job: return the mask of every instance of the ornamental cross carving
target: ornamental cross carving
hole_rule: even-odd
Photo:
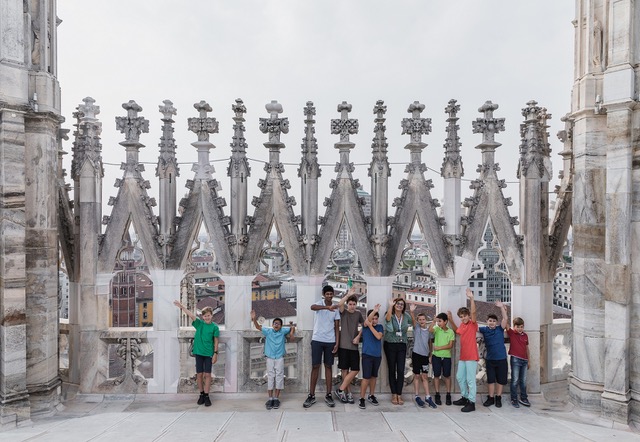
[[[203,100],[198,103],[193,104],[194,108],[198,111],[199,115],[198,117],[193,117],[188,119],[188,126],[189,130],[197,134],[198,138],[198,141],[202,141],[209,142],[209,134],[218,133],[219,128],[217,120],[212,117],[208,117],[207,113],[212,111],[211,106]]]
[[[351,134],[357,134],[359,126],[357,119],[349,119],[348,114],[352,109],[352,105],[347,103],[345,100],[337,106],[337,110],[341,115],[341,119],[331,119],[331,134],[340,134],[340,143],[350,143],[349,136]]]
[[[479,112],[484,113],[484,118],[477,118],[476,121],[472,122],[473,128],[473,133],[483,133],[483,144],[495,144],[495,134],[505,130],[504,124],[505,120],[504,118],[493,118],[493,111],[498,109],[500,105],[495,104],[490,101],[486,101],[478,110]]]
[[[260,118],[259,123],[259,128],[262,133],[268,134],[269,138],[269,143],[279,144],[281,143],[280,138],[281,133],[288,133],[289,129],[289,123],[288,118],[278,118],[278,114],[283,113],[283,106],[275,100],[273,100],[264,106],[270,115],[270,118]]]
[[[303,138],[302,149],[303,153],[307,153],[314,154],[317,152],[317,139],[314,137],[315,131],[314,125],[315,121],[314,117],[316,114],[316,109],[312,101],[307,101],[305,108],[303,110],[305,117],[305,137]]]
[[[411,137],[411,143],[422,143],[422,135],[425,135],[431,132],[431,118],[420,118],[421,112],[425,110],[425,105],[416,101],[410,105],[407,112],[412,114],[412,118],[404,118],[401,123],[402,127],[402,134],[409,134]]]
[[[244,135],[245,128],[243,123],[245,122],[244,114],[246,113],[246,108],[244,104],[242,99],[239,98],[235,100],[235,104],[232,104],[231,108],[235,115],[234,115],[233,119],[235,123],[233,127],[234,133],[233,138],[232,136],[233,141],[231,144],[232,152],[245,152],[247,146],[246,141]]]
[[[138,112],[142,112],[142,107],[133,100],[130,101],[121,105],[127,112],[127,117],[116,117],[116,128],[125,135],[125,141],[138,142],[140,134],[149,132],[149,121],[143,117],[138,117]]]
[[[95,105],[95,100],[91,97],[87,97],[82,100],[84,104],[82,104],[77,107],[78,113],[78,117],[81,121],[87,119],[92,120],[96,119],[96,115],[100,113],[100,107]]]

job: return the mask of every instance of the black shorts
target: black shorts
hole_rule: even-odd
[[[487,384],[497,383],[501,385],[507,385],[507,373],[508,375],[507,359],[499,360],[490,360],[485,360],[487,377]]]
[[[377,378],[379,369],[381,364],[382,357],[380,355],[379,357],[362,354],[362,378],[364,379]]]
[[[434,377],[438,378],[442,375],[443,377],[448,378],[451,376],[452,362],[451,358],[440,357],[433,355],[432,358],[432,366],[434,374]]]
[[[312,366],[317,366],[321,364],[324,358],[324,364],[327,366],[332,366],[334,362],[334,356],[332,352],[335,345],[335,343],[328,343],[311,340],[312,354]]]
[[[211,373],[212,369],[212,356],[204,356],[196,354],[195,353],[196,373]]]
[[[360,356],[358,350],[354,350],[339,348],[338,351],[338,368],[343,370],[360,371]]]
[[[420,373],[428,374],[429,362],[429,357],[427,356],[421,355],[415,352],[412,352],[412,370],[414,374],[422,374]]]

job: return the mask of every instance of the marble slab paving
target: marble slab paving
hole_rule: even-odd
[[[161,441],[189,440],[190,441],[214,440],[217,436],[228,424],[233,412],[219,412],[217,413],[209,413],[205,416],[201,413],[184,413],[156,440]]]
[[[126,441],[152,440],[160,436],[181,417],[182,413],[174,412],[176,413],[131,413],[128,417],[101,434],[92,440],[101,442]]]
[[[289,432],[305,432],[311,434],[318,432],[330,432],[334,431],[334,426],[332,413],[326,411],[323,413],[308,413],[305,411],[293,411],[289,412],[284,412],[280,424],[280,429]]]
[[[383,413],[368,413],[364,412],[362,413],[334,413],[334,419],[336,423],[336,429],[341,431],[368,432],[376,434],[389,434],[393,431],[385,419]]]

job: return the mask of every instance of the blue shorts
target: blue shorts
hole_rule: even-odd
[[[492,384],[496,382],[501,385],[506,385],[507,383],[508,372],[507,361],[506,359],[498,360],[492,360],[486,359],[485,362],[487,377],[487,383]]]
[[[452,362],[452,358],[447,358],[439,357],[435,355],[432,355],[432,365],[434,376],[435,378],[442,376],[446,378],[451,377]]]
[[[334,362],[334,355],[332,352],[336,342],[328,343],[311,340],[312,354],[312,366],[317,366],[321,364],[324,358],[324,364],[327,366],[332,366]]]
[[[212,369],[212,356],[204,356],[196,354],[195,353],[196,373],[211,373]]]
[[[377,378],[379,369],[381,364],[381,356],[371,356],[363,353],[362,358],[362,375],[363,379]]]

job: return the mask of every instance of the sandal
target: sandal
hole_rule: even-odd
[[[392,396],[391,403],[395,405],[398,405],[398,396],[396,394],[392,394]]]
[[[398,405],[403,405],[404,403],[403,399],[402,399],[401,395],[397,395],[397,401]]]

